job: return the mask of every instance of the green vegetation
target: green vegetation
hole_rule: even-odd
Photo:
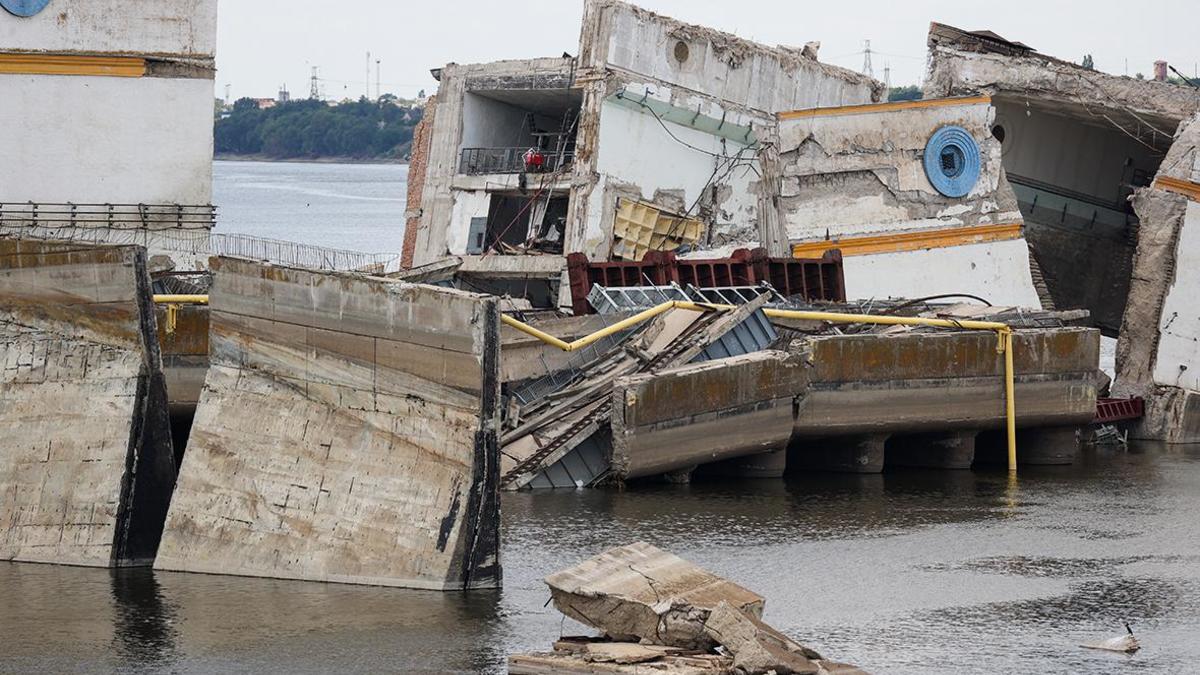
[[[888,93],[888,101],[900,101],[919,100],[923,98],[923,93],[919,86],[913,85],[908,86],[892,87]]]
[[[228,112],[219,113],[215,125],[215,149],[218,154],[261,156],[272,159],[354,158],[359,159],[403,159],[408,155],[415,127],[422,117],[423,109],[417,106],[409,107],[399,104],[394,96],[385,95],[378,101],[361,100],[332,105],[316,100],[297,100],[261,110],[254,99],[239,99]]]

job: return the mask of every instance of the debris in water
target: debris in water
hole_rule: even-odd
[[[1136,652],[1140,649],[1140,644],[1128,623],[1124,624],[1128,634],[1123,636],[1115,637],[1098,642],[1081,644],[1080,646],[1084,648],[1132,654]]]
[[[555,606],[565,614],[605,633],[601,636],[561,638],[549,652],[510,656],[509,672],[517,675],[549,673],[622,673],[647,672],[697,675],[744,674],[866,675],[854,666],[824,660],[818,653],[794,641],[761,621],[763,599],[750,591],[644,542],[616,548],[546,578]]]

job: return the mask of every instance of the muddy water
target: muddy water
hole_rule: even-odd
[[[0,563],[0,672],[88,672],[493,672],[509,651],[545,648],[558,634],[580,631],[547,606],[542,576],[611,545],[644,539],[690,558],[767,596],[767,620],[814,647],[878,673],[1200,673],[1200,450],[1141,447],[1130,452],[1088,451],[1075,467],[1024,471],[1014,487],[1003,472],[890,472],[879,477],[811,476],[779,481],[704,484],[631,490],[506,495],[504,503],[506,587],[500,592],[464,595],[189,575],[102,571]],[[1132,622],[1145,648],[1133,657],[1080,650],[1077,642],[1119,635],[1123,619]]]

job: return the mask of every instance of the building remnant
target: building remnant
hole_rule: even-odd
[[[777,149],[781,167],[780,218],[795,258],[815,258],[837,249],[843,257],[848,298],[896,297],[916,298],[951,292],[976,294],[996,303],[1039,307],[1040,300],[1031,276],[1028,249],[1023,237],[1023,218],[1001,164],[1001,144],[990,134],[996,111],[988,97],[970,97],[806,109],[779,113]]]
[[[841,105],[879,101],[883,85],[854,72],[821,63],[792,49],[768,47],[702,27],[685,24],[615,0],[589,0],[585,5],[578,56],[462,66],[454,63],[436,71],[441,83],[412,255],[404,260],[405,267],[426,265],[447,256],[479,255],[488,260],[519,252],[555,256],[561,268],[563,253],[580,253],[592,260],[639,260],[646,251],[670,250],[680,245],[705,248],[763,241],[758,213],[775,189],[759,178],[760,128],[771,126],[775,112],[819,105]]]
[[[0,237],[0,495],[0,560],[110,567],[149,565],[155,557],[176,476],[163,375],[145,251],[137,247],[89,246],[66,242],[26,241]]]
[[[156,569],[441,589],[495,587],[500,581],[498,538],[499,312],[495,298],[357,275],[306,271],[229,258],[214,259],[214,283],[211,294],[211,362],[157,560]]]
[[[6,159],[0,170],[0,231],[148,246],[152,254],[169,250],[183,261],[182,243],[202,242],[213,227],[212,182],[213,116],[217,0],[164,0],[152,3],[130,3],[119,0],[56,0],[52,9],[27,18],[0,11],[0,155]]]
[[[1200,442],[1200,381],[1195,373],[1200,372],[1200,349],[1196,348],[1200,332],[1200,320],[1195,315],[1195,290],[1200,281],[1194,261],[1200,246],[1200,113],[1184,123],[1151,186],[1139,189],[1132,201],[1141,221],[1127,307],[1125,312],[1117,354],[1117,375],[1113,391],[1118,395],[1144,398],[1145,418],[1132,429],[1132,436],[1178,442]]]
[[[997,111],[991,132],[1002,144],[1002,163],[1018,198],[1032,252],[1055,308],[1088,308],[1096,324],[1110,336],[1119,336],[1115,393],[1146,398],[1146,420],[1132,429],[1133,436],[1180,442],[1200,440],[1200,423],[1191,420],[1188,403],[1200,386],[1186,373],[1197,364],[1192,338],[1199,332],[1177,317],[1167,298],[1189,296],[1185,261],[1189,245],[1185,237],[1189,188],[1200,180],[1195,170],[1199,99],[1194,88],[1105,74],[1037,52],[1031,47],[985,32],[969,32],[934,22],[929,32],[929,69],[925,90],[927,96],[989,95]]]
[[[832,662],[762,622],[764,598],[645,542],[640,542],[607,551],[546,579],[554,606],[566,616],[603,631],[601,638],[565,638],[556,643],[554,652],[509,656],[510,673],[616,673],[653,672],[713,675],[720,673],[825,675],[835,673],[843,675],[865,674],[855,667]]]

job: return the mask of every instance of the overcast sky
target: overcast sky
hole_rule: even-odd
[[[319,66],[326,97],[360,96],[366,88],[368,51],[381,62],[383,91],[410,98],[423,88],[432,94],[437,88],[428,71],[448,62],[467,63],[576,53],[583,0],[450,0],[415,2],[407,0],[220,0],[217,90],[222,97],[230,84],[233,98],[274,96],[280,85],[286,85],[294,96],[308,96],[312,66]],[[1091,52],[1097,69],[1117,74],[1141,72],[1150,76],[1154,59],[1166,59],[1186,74],[1194,74],[1200,53],[1200,0],[1155,0],[1151,2],[1118,2],[1114,0],[1006,0],[1002,2],[911,0],[820,1],[782,0],[639,0],[642,6],[688,22],[707,25],[767,44],[801,45],[810,39],[822,42],[820,60],[858,70],[863,66],[863,40],[871,39],[875,76],[883,80],[883,67],[890,64],[892,84],[920,84],[928,23],[933,20],[971,30],[986,28],[1048,54],[1077,62]],[[372,62],[372,89],[376,79]]]

